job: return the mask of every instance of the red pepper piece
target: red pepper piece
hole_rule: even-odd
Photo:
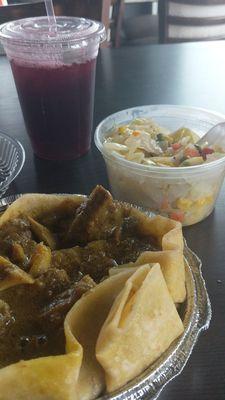
[[[175,151],[179,150],[181,148],[181,144],[179,143],[175,143],[171,145],[172,149]]]
[[[206,147],[202,149],[202,153],[206,155],[209,154],[211,154],[215,152],[212,148]]]
[[[200,155],[198,150],[196,149],[190,148],[186,148],[184,151],[185,156],[188,157],[199,157],[199,155]]]
[[[182,211],[173,211],[175,212],[171,212],[169,216],[170,218],[180,222],[182,223],[184,220],[185,215],[184,214]]]

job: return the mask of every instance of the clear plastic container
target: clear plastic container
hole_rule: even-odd
[[[35,17],[8,22],[0,27],[0,37],[11,65],[28,134],[35,154],[42,158],[55,160],[74,159],[84,154],[90,149],[94,98],[96,60],[100,43],[106,38],[105,29],[102,23],[82,18],[70,17],[56,17],[57,32],[53,33],[50,29],[47,17]]]
[[[225,122],[225,116],[205,110],[191,107],[163,105],[156,105],[154,106],[145,106],[124,110],[111,115],[102,121],[96,129],[95,136],[95,143],[105,159],[109,180],[114,197],[120,200],[132,203],[154,212],[180,221],[184,226],[194,224],[204,219],[212,212],[225,175],[225,157],[209,163],[186,167],[169,167],[149,166],[135,163],[122,158],[105,150],[103,144],[106,137],[109,136],[112,129],[119,125],[125,124],[135,118],[141,117],[146,118],[151,118],[160,125],[174,131],[182,127],[186,127],[194,131],[201,137],[213,126],[220,122]]]
[[[0,133],[0,197],[5,193],[11,183],[17,176],[20,172],[24,164],[25,158],[25,152],[20,142],[12,138],[1,132]]]

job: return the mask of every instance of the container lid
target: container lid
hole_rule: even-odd
[[[0,38],[3,43],[6,42],[23,45],[31,44],[42,44],[47,46],[58,45],[63,47],[68,45],[68,43],[77,43],[93,41],[101,42],[105,40],[106,34],[104,25],[100,22],[83,18],[71,17],[56,17],[57,33],[51,31],[47,16],[43,17],[29,18],[12,21],[4,24],[0,26]]]
[[[17,176],[20,172],[24,164],[25,158],[25,152],[21,143],[12,137],[10,137],[2,132],[0,132],[0,198],[4,193],[10,184]]]

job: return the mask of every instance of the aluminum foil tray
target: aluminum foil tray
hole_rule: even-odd
[[[187,299],[182,305],[179,311],[184,324],[184,331],[183,335],[173,342],[169,348],[157,361],[147,368],[144,372],[121,389],[110,394],[101,396],[98,400],[129,400],[144,399],[153,400],[157,399],[163,388],[173,379],[181,373],[190,356],[200,333],[208,328],[211,320],[211,307],[210,302],[201,270],[202,265],[201,261],[195,253],[191,251],[185,242],[184,252],[186,273],[186,279]],[[12,195],[0,200],[0,212],[5,210],[8,205],[22,195]]]

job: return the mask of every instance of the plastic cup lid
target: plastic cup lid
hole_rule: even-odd
[[[56,17],[57,25],[57,34],[53,34],[50,29],[47,17],[43,17],[29,18],[12,21],[4,24],[0,26],[0,38],[4,44],[4,42],[8,42],[14,44],[26,45],[31,44],[56,45],[65,46],[69,43],[79,44],[83,41],[96,41],[100,43],[105,40],[106,34],[104,25],[100,22],[83,18],[71,17],[66,17]]]

